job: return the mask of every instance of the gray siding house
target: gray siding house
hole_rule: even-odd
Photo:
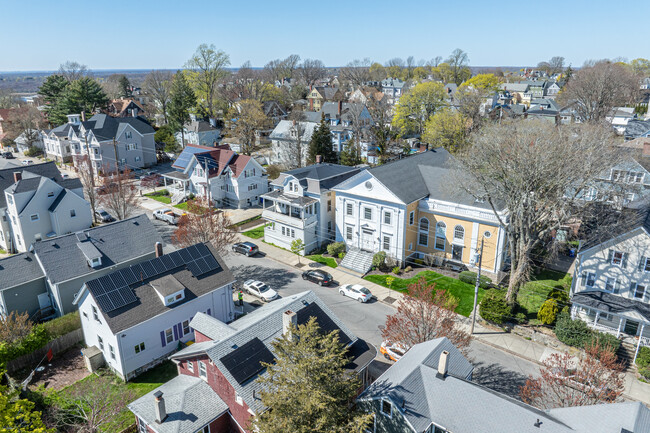
[[[37,320],[52,313],[44,274],[34,255],[28,252],[14,255],[0,260],[0,316],[5,316],[13,311],[20,313],[27,312],[32,320]]]

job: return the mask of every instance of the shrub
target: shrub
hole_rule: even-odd
[[[187,197],[187,201],[191,201],[195,199],[195,195],[194,193],[190,193]]]
[[[410,272],[414,269],[410,266],[408,266],[403,270],[406,272]]]
[[[506,300],[506,295],[505,291],[494,289],[488,289],[480,304],[479,311],[482,318],[495,323],[500,324],[507,320],[511,312]]]
[[[591,337],[592,332],[586,323],[581,320],[575,320],[571,319],[570,315],[563,312],[558,317],[554,330],[557,338],[562,342],[570,346],[578,347],[582,348],[587,342],[591,341],[592,335]]]
[[[396,275],[398,275],[402,272],[401,271],[400,267],[397,266],[392,268],[392,273]]]
[[[0,367],[4,366],[7,362],[34,351],[46,345],[51,340],[46,329],[43,325],[36,325],[26,337],[13,343],[0,343]]]
[[[381,251],[375,254],[374,255],[372,261],[372,266],[379,269],[383,269],[385,265],[386,255],[385,251]]]
[[[545,301],[540,308],[537,314],[537,318],[544,324],[548,325],[552,325],[557,319],[559,311],[558,302],[554,299],[550,298]]]
[[[46,330],[50,338],[53,339],[57,338],[75,330],[81,328],[81,323],[79,313],[80,312],[76,311],[54,319],[43,324],[43,326]]]
[[[526,314],[522,312],[518,312],[515,316],[515,321],[519,324],[523,324],[527,322],[528,320]]]
[[[43,150],[34,145],[32,145],[23,153],[28,157],[35,157],[43,154]]]
[[[559,285],[553,288],[547,295],[547,299],[554,299],[558,303],[558,308],[562,309],[570,304],[570,300],[569,295],[566,289],[563,286]]]
[[[165,196],[169,196],[170,194],[169,190],[167,189],[163,189],[160,191],[160,195]]]
[[[636,361],[635,362],[637,366],[641,369],[641,368],[650,367],[650,347],[643,346],[639,350]]]
[[[338,254],[338,258],[341,259],[343,259],[345,257],[346,253],[345,252],[341,252]]]
[[[341,252],[343,254],[346,250],[346,246],[344,242],[335,242],[328,245],[327,246],[327,251],[330,256],[335,257],[339,256]]]
[[[585,345],[585,347],[598,344],[603,349],[607,348],[611,348],[614,353],[617,352],[621,344],[621,342],[615,335],[598,332],[593,330],[591,337]]]
[[[647,380],[650,381],[650,366],[643,368],[641,368],[638,370],[639,374]]]
[[[469,271],[464,271],[459,274],[458,280],[472,285],[476,284],[477,273]],[[491,287],[492,281],[489,277],[482,275],[480,278],[479,287],[484,289],[488,289]]]

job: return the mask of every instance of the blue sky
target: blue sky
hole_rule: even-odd
[[[330,66],[340,66],[356,58],[368,58],[382,63],[393,57],[413,57],[427,60],[439,55],[445,57],[457,46],[469,53],[471,64],[477,66],[505,66],[532,65],[556,55],[565,56],[567,62],[579,67],[586,59],[624,57],[630,59],[650,56],[646,39],[649,29],[650,1],[631,0],[626,2],[572,0],[536,2],[510,1],[493,1],[373,0],[282,1],[202,0],[179,1],[158,0],[104,1],[0,0],[0,40],[0,71],[53,70],[66,60],[75,60],[94,69],[127,69],[180,68],[200,43],[212,43],[230,55],[232,66],[237,67],[249,59],[254,66],[263,66],[267,61],[294,53],[304,58],[318,58]]]

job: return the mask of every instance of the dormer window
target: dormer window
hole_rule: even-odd
[[[101,258],[93,258],[89,263],[91,267],[95,268],[100,266],[101,264]]]

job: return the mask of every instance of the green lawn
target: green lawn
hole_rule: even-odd
[[[520,306],[525,312],[529,319],[536,319],[538,310],[546,299],[549,292],[556,286],[562,286],[567,292],[570,288],[572,278],[569,274],[543,269],[531,276],[531,281],[525,284],[520,290],[518,296],[518,302]]]
[[[145,196],[165,204],[171,204],[171,199],[168,193],[167,195],[166,195],[162,193],[164,192],[159,190],[160,191],[153,191],[155,192],[145,194]]]
[[[136,399],[146,394],[166,382],[177,376],[177,367],[171,361],[167,361],[162,364],[146,372],[126,384],[117,378],[114,382],[115,387],[126,390],[129,389],[136,394]],[[126,404],[131,402],[125,402],[124,409],[115,417],[113,421],[104,427],[103,431],[107,433],[112,432],[118,432],[126,428],[134,423],[134,415],[126,408]],[[97,375],[91,375],[58,392],[65,395],[67,391],[72,390],[75,386],[83,381],[90,381],[97,380]]]
[[[262,226],[243,232],[242,234],[251,238],[255,239],[259,239],[263,237],[264,235],[264,227],[266,226]]]
[[[325,256],[318,254],[314,254],[316,255],[310,255],[306,256],[306,258],[316,262],[319,263],[323,264],[332,268],[336,268],[338,266],[336,261],[334,258],[328,257],[323,257]]]
[[[460,281],[457,279],[445,276],[432,271],[422,271],[414,277],[406,279],[397,277],[393,275],[367,275],[364,279],[383,286],[388,287],[386,279],[391,276],[395,278],[392,284],[391,289],[406,293],[409,285],[417,282],[422,276],[430,283],[436,283],[436,288],[444,290],[459,300],[459,304],[456,310],[457,313],[467,317],[470,315],[473,307],[474,293],[474,286]],[[479,289],[478,298],[479,303],[485,292],[483,289]]]
[[[180,203],[173,206],[184,211],[187,211],[187,202],[182,202],[184,203]]]

